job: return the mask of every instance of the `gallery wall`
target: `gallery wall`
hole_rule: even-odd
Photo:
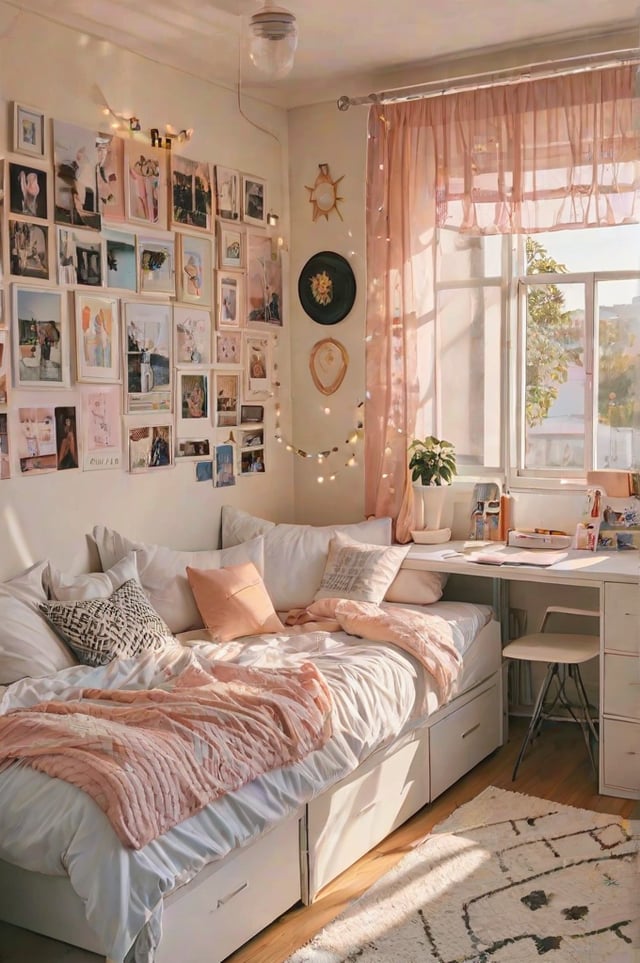
[[[268,332],[274,365],[260,403],[264,408],[264,472],[237,473],[235,486],[217,488],[212,481],[197,482],[194,461],[177,461],[171,467],[131,473],[128,469],[127,433],[130,424],[138,424],[140,416],[125,415],[122,421],[124,441],[122,465],[114,470],[82,470],[82,456],[76,469],[24,472],[16,450],[11,453],[11,427],[18,408],[43,405],[61,408],[77,404],[75,346],[71,342],[69,387],[9,387],[8,412],[11,477],[0,481],[0,577],[7,577],[40,558],[50,558],[61,567],[79,569],[92,562],[85,534],[96,524],[104,524],[140,540],[196,548],[218,545],[221,504],[234,504],[275,520],[293,520],[293,459],[275,440],[276,431],[290,432],[290,323],[286,292],[288,269],[286,249],[282,261],[284,287],[283,324]],[[244,97],[243,112],[257,127],[239,114],[235,91],[208,84],[95,39],[0,3],[0,111],[0,157],[29,164],[29,156],[14,154],[12,122],[15,103],[34,107],[45,115],[46,145],[45,163],[52,164],[51,119],[98,131],[113,121],[113,113],[140,119],[139,143],[147,145],[149,128],[194,129],[190,140],[172,147],[181,156],[233,169],[265,181],[267,207],[279,213],[278,232],[285,250],[289,224],[287,170],[287,120],[285,112]],[[54,250],[50,282],[9,276],[8,199],[2,217],[3,282],[5,347],[12,342],[13,286],[23,282],[54,289],[67,302],[72,326],[75,285],[58,286]],[[212,446],[226,439],[230,431],[216,428],[215,410],[195,434],[209,437]],[[148,416],[151,423],[176,422],[162,412]],[[254,230],[279,245],[268,228],[250,226]],[[56,228],[51,218],[48,230],[54,247]],[[112,109],[111,117],[104,114],[105,103]],[[238,372],[246,388],[243,367]],[[144,234],[155,236],[152,226]],[[116,388],[121,399],[123,386]]]

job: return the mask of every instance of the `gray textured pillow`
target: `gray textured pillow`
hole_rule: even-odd
[[[134,656],[144,651],[158,650],[176,642],[165,622],[151,606],[138,582],[134,579],[130,579],[108,597],[70,602],[48,602],[40,605],[41,610],[52,626],[83,663],[94,666],[105,665],[114,659]]]

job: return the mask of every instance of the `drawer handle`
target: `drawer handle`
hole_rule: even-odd
[[[223,897],[218,899],[216,909],[220,908],[230,901],[232,899],[243,891],[248,888],[249,884],[247,880],[234,891]]]
[[[481,723],[479,721],[478,723],[466,731],[462,733],[462,737],[463,739],[467,737],[467,736],[471,734],[479,728],[480,728]]]
[[[369,804],[365,806],[359,811],[358,815],[361,815],[372,809],[376,804],[376,801],[374,801]]]

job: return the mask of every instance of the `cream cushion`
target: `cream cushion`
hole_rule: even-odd
[[[353,600],[380,603],[396,576],[404,558],[410,549],[410,545],[387,547],[357,542],[343,533],[337,533],[331,540],[327,562],[315,600],[327,598],[341,598]]]
[[[430,604],[439,600],[442,596],[447,579],[447,575],[438,573],[401,568],[385,594],[385,601],[397,603],[414,604]]]
[[[107,598],[115,590],[131,579],[139,580],[135,553],[131,552],[105,572],[84,573],[77,575],[70,575],[62,572],[49,563],[45,573],[44,580],[49,590],[49,594],[52,599],[59,601],[78,601],[90,599]]]
[[[42,577],[47,567],[47,562],[40,562],[14,578],[0,584],[0,685],[6,685],[25,677],[36,678],[53,674],[62,669],[77,665],[77,660],[68,648],[63,644],[36,607],[47,600]]]
[[[241,531],[247,538],[254,534],[262,533],[264,538],[264,583],[277,611],[284,612],[297,607],[304,607],[312,601],[319,587],[326,564],[331,540],[338,531],[358,541],[384,546],[391,545],[391,518],[374,519],[352,524],[323,526],[266,523],[270,528],[264,531],[265,519],[253,518],[247,513],[230,506],[222,506],[222,526],[223,548],[230,544],[225,539],[234,537]]]
[[[284,627],[277,615],[259,572],[252,562],[213,570],[203,570],[187,567],[187,576],[205,626],[213,642],[226,642],[244,636],[282,631]]]
[[[214,569],[249,561],[253,562],[259,572],[263,572],[263,537],[254,538],[231,549],[190,551],[178,551],[165,546],[135,542],[116,532],[102,526],[96,526],[92,533],[98,549],[102,567],[106,571],[131,552],[135,551],[139,580],[151,604],[168,625],[172,633],[185,632],[202,627],[203,623],[186,575],[187,566],[200,569]]]

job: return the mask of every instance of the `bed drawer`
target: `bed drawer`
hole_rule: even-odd
[[[637,585],[618,583],[606,583],[605,588],[604,619],[604,640],[605,650],[617,650],[640,655],[640,593]]]
[[[619,716],[640,720],[640,658],[632,655],[627,656],[606,654],[604,661],[604,714]]]
[[[163,917],[163,935],[157,956],[157,963],[218,963],[271,922],[300,899],[299,820],[295,818],[280,825],[251,845],[232,854],[216,868],[213,864],[188,885],[179,890],[167,899]]]
[[[308,804],[309,862],[309,895],[312,900],[319,890],[410,817],[428,801],[429,778],[428,767],[428,735],[424,730],[391,755],[377,763],[370,761],[351,775]]]
[[[640,797],[640,724],[632,722],[605,719],[603,725],[604,729],[603,748],[603,778],[605,791],[618,795],[629,795],[635,798]]]
[[[431,784],[430,799],[433,800],[496,748],[501,743],[501,697],[496,683],[470,700],[430,728],[430,758]]]

